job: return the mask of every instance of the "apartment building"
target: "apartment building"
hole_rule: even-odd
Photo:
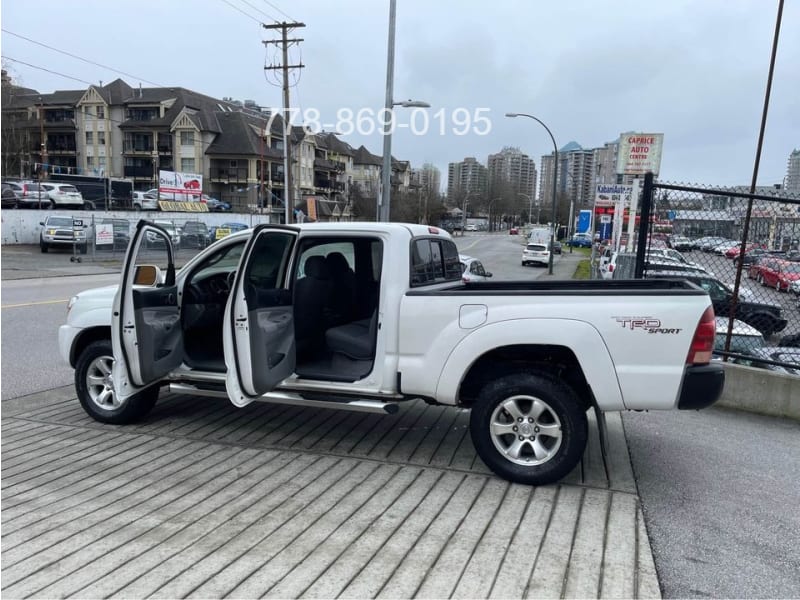
[[[789,192],[796,193],[800,193],[800,150],[795,149],[790,154],[787,163],[787,172],[784,187]]]
[[[591,149],[584,149],[576,142],[572,141],[560,149],[558,153],[558,179],[556,183],[556,196],[566,196],[573,205],[576,211],[581,208],[585,208],[593,204],[595,184],[595,151]],[[554,157],[552,153],[541,157],[540,165],[541,169],[541,177],[539,189],[539,204],[549,202],[553,191]]]
[[[459,201],[459,197],[465,193],[475,196],[485,197],[488,191],[488,168],[472,157],[466,157],[462,162],[449,163],[448,168],[448,179],[447,198],[449,203]]]
[[[423,192],[429,195],[436,195],[440,194],[441,184],[441,172],[436,166],[430,163],[425,163],[419,168],[412,169],[410,175],[410,185],[415,188],[423,190]]]
[[[515,201],[519,199],[522,203],[521,195],[526,198],[524,205],[527,211],[528,204],[536,195],[536,182],[537,174],[534,160],[518,148],[510,147],[505,147],[498,153],[489,155],[487,160],[488,176],[491,184],[496,185],[503,183],[510,185],[512,191],[517,197]]]

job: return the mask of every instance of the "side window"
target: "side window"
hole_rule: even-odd
[[[423,285],[433,281],[430,244],[429,239],[415,241],[412,245],[411,260],[411,285]]]
[[[268,292],[285,287],[286,271],[295,236],[281,232],[266,232],[260,234],[252,250],[244,278],[246,299],[250,307],[264,306],[264,302],[259,302],[264,292]]]
[[[444,267],[445,272],[444,275],[446,280],[451,281],[460,279],[462,272],[460,268],[460,262],[457,248],[454,242],[447,240],[443,240],[441,243],[443,249]]]
[[[440,242],[430,242],[431,254],[431,270],[434,280],[439,279],[444,279],[445,275],[444,269],[442,248]]]
[[[485,270],[482,264],[478,261],[477,261],[472,264],[471,272],[476,275],[481,276],[485,276]]]

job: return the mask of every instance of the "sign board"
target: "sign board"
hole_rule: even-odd
[[[633,186],[620,185],[614,184],[599,184],[596,186],[595,199],[595,207],[616,207],[622,200],[627,206],[630,202],[631,195],[633,191]]]
[[[600,216],[600,223],[603,224],[611,223],[611,215],[605,214]]]
[[[231,230],[228,228],[220,228],[218,227],[215,231],[215,239],[218,240],[223,238],[231,234]]]
[[[307,198],[306,203],[307,201],[307,206],[308,218],[314,221],[318,220],[317,219],[317,211],[316,198],[312,196]]]
[[[172,212],[209,212],[207,204],[202,202],[194,202],[190,201],[186,202],[170,201],[159,201],[158,204],[161,211]]]
[[[95,227],[95,245],[112,245],[114,242],[114,236],[113,225],[109,222],[104,224],[97,224]]]
[[[576,231],[578,233],[587,233],[592,231],[592,217],[593,211],[589,210],[580,210],[578,220]]]
[[[628,133],[620,135],[616,169],[617,174],[643,175],[651,171],[656,177],[659,173],[663,144],[663,133]]]
[[[170,197],[176,201],[198,201],[201,199],[203,186],[202,175],[198,174],[159,170],[159,198],[165,196]]]

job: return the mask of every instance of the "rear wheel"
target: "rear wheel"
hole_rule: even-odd
[[[86,412],[94,419],[100,422],[115,424],[128,424],[141,419],[151,411],[158,398],[159,388],[155,386],[147,389],[121,402],[117,400],[113,389],[112,370],[114,359],[110,340],[101,340],[89,344],[83,351],[77,361],[75,371],[75,386],[79,401]]]
[[[577,465],[585,448],[588,432],[586,411],[570,387],[539,372],[518,372],[501,378],[486,385],[471,411],[470,430],[473,443],[479,456],[495,473],[513,482],[531,485],[546,485],[562,479]]]

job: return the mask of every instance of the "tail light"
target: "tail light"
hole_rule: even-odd
[[[703,314],[696,328],[690,347],[686,362],[686,364],[695,365],[709,364],[711,359],[714,347],[714,342],[716,327],[715,316],[713,307],[709,306]]]
[[[608,272],[613,272],[614,270],[614,264],[609,264],[607,268]]]

